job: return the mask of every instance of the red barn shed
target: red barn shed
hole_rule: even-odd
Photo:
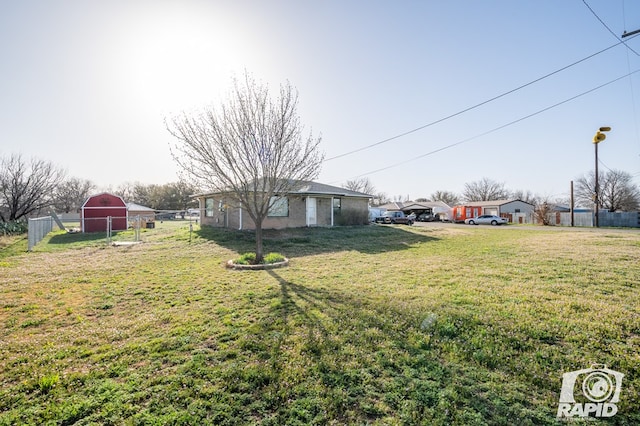
[[[126,204],[122,198],[116,195],[106,193],[90,196],[81,207],[81,220],[82,232],[107,232],[107,218],[111,216],[112,226],[111,230],[126,230],[128,225],[127,208]]]

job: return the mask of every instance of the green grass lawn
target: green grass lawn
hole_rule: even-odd
[[[354,228],[306,229],[266,232],[265,249],[291,258],[289,267],[267,271],[236,271],[224,269],[224,262],[254,248],[252,234],[195,227],[191,235],[187,222],[165,222],[142,232],[142,245],[109,247],[102,236],[52,233],[29,254],[17,251],[0,258],[0,424],[236,424],[289,425],[328,424],[522,425],[555,424],[563,373],[601,364],[625,374],[617,413],[608,424],[640,425],[640,233],[547,231],[462,226],[447,228],[376,226]],[[131,240],[131,233],[119,233],[113,240]]]
[[[23,235],[7,236],[0,236],[0,263],[5,257],[10,257],[26,252],[28,245],[27,234],[21,234]]]

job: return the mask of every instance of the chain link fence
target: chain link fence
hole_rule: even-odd
[[[53,230],[54,220],[52,216],[46,216],[48,217],[32,218],[28,219],[28,251],[32,251],[33,247],[44,238],[47,234]]]

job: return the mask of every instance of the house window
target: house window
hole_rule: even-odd
[[[206,198],[205,201],[205,216],[208,217],[213,217],[214,215],[214,210],[215,200],[212,198]]]
[[[519,213],[522,211],[520,209],[516,208],[515,211],[515,213]]]
[[[270,202],[271,206],[268,212],[269,217],[289,217],[289,202],[287,197],[278,197],[276,196],[271,198]]]
[[[334,215],[336,215],[340,213],[341,209],[341,198],[333,198],[333,211]]]

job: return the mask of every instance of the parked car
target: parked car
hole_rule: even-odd
[[[416,219],[417,221],[424,222],[431,222],[436,220],[436,218],[433,214],[429,213],[423,213],[419,215],[418,215]]]
[[[402,224],[413,225],[414,221],[410,216],[405,216],[402,211],[387,211],[381,216],[376,217],[375,220],[376,223],[395,224]]]
[[[507,219],[498,216],[492,215],[481,215],[474,218],[470,218],[465,220],[465,224],[476,225],[484,224],[497,225],[506,224],[508,223]]]

